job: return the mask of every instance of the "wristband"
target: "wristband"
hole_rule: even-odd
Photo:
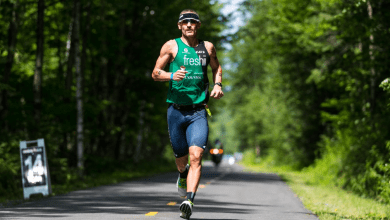
[[[170,79],[171,80],[173,80],[173,77],[174,73],[172,73]]]

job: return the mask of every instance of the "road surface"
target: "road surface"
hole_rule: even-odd
[[[0,219],[54,219],[58,220],[69,219],[91,220],[102,219],[120,219],[124,220],[137,219],[148,219],[152,220],[163,219],[179,219],[179,206],[182,200],[178,196],[175,185],[177,178],[177,173],[169,173],[118,184],[71,192],[65,195],[51,197],[6,208],[0,208]],[[252,219],[275,220],[317,220],[318,218],[309,211],[305,209],[301,202],[281,179],[275,174],[256,173],[244,171],[242,167],[235,164],[230,166],[225,159],[217,170],[211,162],[205,161],[199,189],[195,198],[193,213],[190,220],[203,220],[218,219],[235,220]]]

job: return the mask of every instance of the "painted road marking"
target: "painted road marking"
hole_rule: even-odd
[[[172,206],[176,205],[178,203],[176,202],[170,202],[168,203],[167,204],[167,205]]]
[[[154,216],[159,212],[150,212],[146,214],[144,215],[146,216]]]

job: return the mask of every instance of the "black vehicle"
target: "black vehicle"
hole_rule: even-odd
[[[223,154],[223,145],[218,138],[215,142],[214,146],[215,147],[210,149],[211,159],[214,163],[217,167],[222,160]]]

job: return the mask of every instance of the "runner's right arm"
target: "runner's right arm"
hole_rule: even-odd
[[[172,73],[171,72],[167,72],[163,70],[167,64],[173,57],[173,51],[176,44],[175,40],[170,40],[164,44],[160,52],[160,55],[157,60],[156,63],[155,67],[152,73],[152,78],[156,81],[170,81]],[[179,81],[183,80],[187,71],[179,70],[173,74],[173,80],[178,81]]]

